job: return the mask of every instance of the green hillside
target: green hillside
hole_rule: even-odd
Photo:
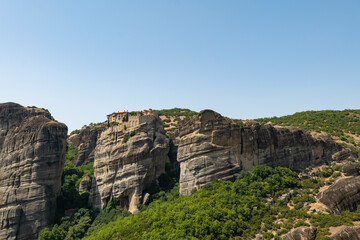
[[[313,132],[326,134],[330,136],[335,140],[343,144],[347,147],[360,153],[360,110],[345,110],[341,111],[327,110],[322,111],[308,111],[296,113],[295,114],[281,117],[263,118],[254,120],[264,123],[271,122],[278,125],[285,126],[294,126],[302,129],[308,132]]]
[[[155,200],[148,206],[140,206],[141,212],[133,215],[119,208],[114,200],[110,201],[100,214],[85,208],[78,209],[72,217],[64,217],[52,230],[46,229],[41,232],[39,239],[87,239],[208,239],[246,239],[253,238],[259,233],[263,235],[264,239],[281,239],[278,237],[294,228],[301,226],[317,226],[319,233],[316,239],[325,239],[329,232],[329,227],[344,225],[352,226],[354,221],[360,220],[360,211],[350,212],[346,211],[340,215],[333,215],[328,212],[313,214],[309,212],[310,206],[316,201],[315,196],[319,192],[319,188],[330,184],[341,175],[341,165],[332,165],[318,172],[317,176],[301,181],[298,177],[298,173],[282,167],[254,166],[251,171],[243,171],[235,182],[216,180],[189,196],[179,196],[177,184],[172,190],[159,192]],[[278,199],[283,193],[288,193],[291,189],[295,190],[294,195],[289,203]],[[266,204],[271,197],[274,201],[272,206]]]
[[[159,116],[164,116],[169,117],[174,116],[172,117],[188,116],[186,117],[192,116],[198,114],[198,113],[189,109],[181,108],[173,108],[171,109],[153,110],[153,112]]]

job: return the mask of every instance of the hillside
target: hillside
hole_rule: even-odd
[[[299,112],[294,114],[281,117],[276,117],[256,119],[254,120],[263,123],[270,122],[282,126],[294,126],[304,130],[313,134],[325,134],[332,137],[336,141],[353,150],[360,152],[360,110],[345,110],[341,111],[327,110],[321,111],[311,111]]]
[[[311,178],[300,180],[301,174],[282,167],[255,166],[250,172],[242,171],[238,180],[232,182],[221,180],[216,180],[189,196],[179,196],[178,184],[170,191],[160,191],[149,206],[142,206],[140,213],[132,215],[121,209],[113,198],[99,215],[88,209],[84,208],[77,210],[73,216],[63,218],[60,225],[55,225],[52,231],[45,229],[40,235],[40,239],[77,239],[85,236],[85,239],[249,239],[254,238],[256,234],[261,234],[264,239],[281,239],[280,236],[290,232],[293,228],[312,226],[317,227],[318,231],[315,239],[327,239],[326,236],[334,235],[345,227],[359,224],[360,216],[360,211],[351,212],[345,211],[338,215],[333,214],[317,199],[317,193],[343,176],[341,165],[335,164],[330,166],[319,168],[314,171]]]

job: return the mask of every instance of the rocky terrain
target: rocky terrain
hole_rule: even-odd
[[[340,178],[330,186],[326,189],[320,193],[318,197],[320,202],[324,204],[335,213],[339,214],[344,211],[356,211],[357,207],[360,202],[360,176],[350,176],[348,177]]]
[[[48,111],[33,107],[29,108],[13,103],[0,104],[0,166],[1,170],[0,177],[0,239],[34,239],[40,231],[46,226],[50,226],[55,209],[55,204],[56,198],[60,192],[62,171],[64,162],[65,150],[65,143],[67,132],[67,128],[64,124],[54,121]]]
[[[296,228],[290,232],[282,236],[282,240],[315,240],[317,232],[317,229],[314,227],[299,227],[297,228]]]
[[[198,189],[214,179],[235,179],[241,169],[250,169],[252,166],[264,164],[270,166],[279,166],[288,167],[292,169],[303,170],[310,166],[317,166],[334,161],[355,161],[356,154],[344,148],[329,137],[323,135],[313,136],[295,127],[282,127],[270,124],[262,124],[252,121],[247,122],[227,120],[219,114],[210,110],[203,110],[200,114],[182,122],[178,128],[177,139],[178,137],[178,151],[177,158],[180,163],[180,193],[184,195],[189,195],[194,188]]]
[[[92,127],[86,126],[81,129],[78,133],[73,134],[69,136],[68,141],[69,143],[78,148],[78,152],[74,160],[73,161],[74,166],[86,165],[87,164],[91,162],[94,162],[94,151],[96,146],[97,140],[101,133],[101,132],[105,130],[105,127],[100,126],[96,126]]]
[[[146,121],[132,128],[125,129],[119,126],[113,126],[104,131],[98,139],[95,150],[94,173],[93,185],[91,191],[90,202],[93,207],[101,209],[113,196],[120,204],[131,212],[137,212],[137,204],[142,203],[144,192],[165,170],[165,163],[168,162],[169,140],[165,135],[162,123],[158,117],[148,116]]]
[[[360,226],[356,226],[352,227],[346,227],[341,231],[332,237],[331,236],[331,240],[360,240]]]

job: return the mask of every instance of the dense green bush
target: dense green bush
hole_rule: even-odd
[[[274,214],[279,210],[275,208],[273,210],[265,205],[266,197],[275,196],[278,191],[283,191],[287,189],[299,187],[300,183],[297,179],[297,174],[288,169],[279,167],[275,168],[264,166],[255,166],[251,172],[242,172],[241,178],[233,183],[227,181],[215,180],[190,196],[179,196],[177,186],[169,194],[163,193],[162,197],[154,201],[143,211],[137,214],[127,217],[123,217],[102,227],[101,231],[93,232],[88,239],[110,239],[114,238],[127,239],[188,239],[192,238],[205,239],[227,239],[233,236],[252,237],[261,230],[261,221],[267,221],[269,228],[273,228]],[[265,236],[270,237],[270,235],[264,231]]]
[[[75,158],[78,150],[77,148],[67,143],[67,150],[66,152],[64,169],[62,177],[62,181],[61,194],[57,199],[56,211],[55,216],[55,221],[59,222],[64,215],[66,210],[71,209],[77,209],[82,208],[87,206],[89,194],[87,191],[81,194],[78,192],[79,184],[83,177],[88,176],[93,177],[93,163],[76,167],[75,168],[71,161]]]
[[[177,117],[182,116],[190,116],[197,115],[198,113],[194,111],[189,110],[189,109],[178,108],[175,108],[171,109],[167,109],[157,110],[153,110],[153,112],[159,116],[164,116],[168,117],[173,116]]]

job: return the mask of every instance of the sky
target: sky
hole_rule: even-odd
[[[122,110],[163,109],[179,107],[195,110],[212,109],[227,117],[242,119],[289,115],[300,111],[334,109],[360,109],[360,0],[332,1],[244,0],[225,1],[195,0],[109,1],[69,0],[56,1],[42,0],[0,0],[0,102],[15,102],[25,106],[36,106],[48,109],[57,120],[66,124],[70,131],[81,128],[85,124],[104,121],[109,113]]]

